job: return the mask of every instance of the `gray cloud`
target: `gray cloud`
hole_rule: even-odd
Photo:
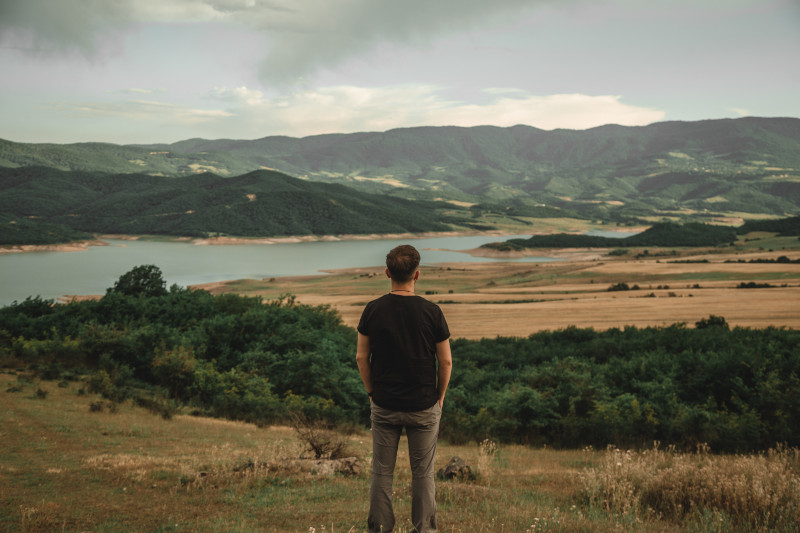
[[[300,77],[311,75],[319,68],[331,68],[351,57],[366,53],[382,43],[423,46],[445,34],[468,30],[539,4],[544,0],[436,0],[407,0],[403,2],[384,0],[308,0],[301,2],[290,0],[26,0],[0,2],[0,41],[4,46],[63,52],[76,50],[90,58],[102,56],[104,47],[119,45],[120,31],[138,24],[151,22],[186,23],[213,22],[243,26],[267,36],[270,44],[261,67],[261,78],[268,82],[291,83]]]
[[[324,0],[314,0],[302,4],[302,10],[282,18],[283,25],[273,28],[273,45],[262,64],[260,76],[265,80],[284,83],[312,73],[318,69],[332,67],[351,57],[366,53],[382,43],[424,46],[446,34],[461,32],[489,24],[496,19],[527,9],[540,3],[527,0],[496,0],[489,2],[482,0],[408,0],[401,2],[366,0],[353,0],[345,2],[331,2]],[[254,23],[264,29],[271,24],[269,20],[259,20]]]
[[[76,50],[89,57],[95,56],[100,52],[99,45],[103,37],[112,34],[131,21],[129,5],[123,2],[110,2],[102,0],[26,0],[0,2],[0,44],[39,52],[43,51],[64,52]]]

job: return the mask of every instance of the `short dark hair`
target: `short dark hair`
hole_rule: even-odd
[[[386,256],[386,264],[392,280],[399,282],[406,282],[412,279],[420,263],[420,254],[412,245],[400,245],[392,249]]]

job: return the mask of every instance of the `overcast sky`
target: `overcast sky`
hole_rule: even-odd
[[[21,142],[68,142],[99,141],[118,143],[172,142],[193,137],[251,139],[272,135],[304,136],[325,133],[376,131],[418,125],[529,125],[545,129],[584,129],[604,124],[643,125],[659,121],[752,116],[800,116],[800,0],[109,0],[0,0],[0,138]]]

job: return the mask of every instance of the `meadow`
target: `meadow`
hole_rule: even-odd
[[[115,412],[91,410],[96,396],[82,393],[83,383],[34,381],[24,374],[9,372],[0,376],[4,408],[0,417],[4,450],[0,462],[0,529],[7,531],[77,531],[118,532],[140,531],[259,532],[364,532],[368,486],[367,468],[352,476],[321,474],[298,465],[299,458],[310,454],[294,428],[283,426],[260,427],[251,424],[179,414],[168,421],[126,402]],[[679,453],[665,446],[639,450],[561,450],[486,442],[457,446],[441,442],[435,467],[440,468],[455,454],[467,460],[477,477],[473,480],[441,481],[437,484],[440,532],[566,532],[795,531],[800,517],[800,457],[795,449],[778,449],[758,454],[716,456],[702,449],[692,453]],[[395,481],[395,507],[401,532],[410,532],[410,474],[402,441]],[[370,435],[363,430],[341,435],[350,453],[366,467],[370,454]]]

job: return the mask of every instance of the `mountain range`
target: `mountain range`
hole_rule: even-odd
[[[162,186],[173,187],[175,196],[186,199],[208,185],[203,176],[222,188],[226,179],[237,179],[258,169],[300,179],[296,181],[346,185],[348,189],[336,189],[342,198],[355,195],[354,190],[376,194],[365,203],[374,206],[378,198],[439,202],[417,206],[415,213],[436,213],[443,201],[459,207],[472,206],[472,211],[520,217],[569,216],[616,222],[676,218],[701,221],[732,214],[746,218],[795,215],[800,211],[800,118],[750,118],[660,123],[637,127],[609,125],[586,130],[542,130],[527,126],[501,127],[417,127],[378,132],[321,135],[303,138],[269,137],[254,140],[190,139],[170,144],[118,145],[104,143],[30,144],[0,140],[0,169],[40,168],[30,176],[47,174],[42,169],[76,172],[73,178],[60,174],[57,181],[69,192],[69,184],[93,175],[114,176],[113,182],[125,181],[141,196]],[[109,208],[123,216],[127,204],[120,201]],[[17,214],[7,200],[0,214]],[[272,193],[260,189],[257,193],[257,204]],[[197,211],[190,201],[175,208]],[[225,213],[227,203],[214,207]]]

